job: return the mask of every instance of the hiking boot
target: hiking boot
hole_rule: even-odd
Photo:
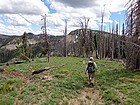
[[[92,88],[94,85],[92,82],[91,84]]]
[[[93,87],[94,85],[95,84],[91,83],[90,82],[89,87]]]

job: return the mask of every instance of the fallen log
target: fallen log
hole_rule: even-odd
[[[25,62],[22,61],[16,61],[12,62],[0,63],[0,66],[6,66],[4,65],[8,66],[14,64],[20,64]]]
[[[22,61],[17,61],[13,62],[7,62],[6,65],[7,66],[14,64],[20,64],[25,62]]]
[[[36,70],[32,72],[32,75],[41,73],[42,72],[52,69],[62,67],[65,65],[61,65],[59,66],[51,66],[40,70]]]
[[[1,66],[5,65],[5,63],[0,63],[0,67]]]

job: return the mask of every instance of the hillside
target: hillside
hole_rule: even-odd
[[[96,49],[97,51],[97,46],[100,46],[95,44],[99,44],[99,41],[97,41],[101,32],[96,30],[87,30],[87,34],[85,39],[84,37],[84,40],[81,40],[83,34],[81,29],[78,29],[71,32],[66,36],[66,40],[67,54],[73,56],[82,56],[82,54],[80,53],[83,48],[86,50],[84,47],[85,45],[89,47],[90,48],[87,48],[89,53],[91,53],[95,52]],[[1,60],[0,62],[6,62],[14,58],[16,58],[17,54],[13,53],[16,52],[18,44],[17,43],[21,42],[21,36],[12,36],[0,35],[0,50],[1,48],[0,56]],[[32,48],[32,58],[36,57],[40,57],[42,49],[44,45],[44,35],[40,34],[41,35],[35,35],[31,33],[28,33],[28,41],[30,44]],[[51,49],[50,55],[57,56],[63,56],[64,54],[64,36],[57,36],[49,35],[48,37]],[[113,39],[109,38],[113,35],[107,32],[102,32],[103,39],[105,39],[108,44],[106,45],[105,46],[107,50],[105,53],[106,53],[106,56],[110,57],[112,52],[111,51],[111,40]],[[115,48],[114,46],[114,55],[116,58],[117,54],[116,54],[118,50],[117,44]],[[115,42],[113,43],[117,43],[119,42]],[[3,56],[4,54],[5,56],[5,57]],[[110,43],[110,48],[109,46]],[[90,51],[92,52],[89,52]],[[5,53],[6,52],[8,53]]]
[[[12,36],[4,35],[0,34],[0,62],[6,62],[12,59],[17,57],[18,56],[17,54],[18,50],[17,52],[17,45],[18,47],[21,41],[21,36]],[[39,57],[41,53],[42,47],[44,43],[44,35],[40,34],[39,35],[35,35],[31,33],[28,33],[28,41],[31,47],[32,47],[32,51],[33,57],[37,57],[37,56]],[[51,47],[52,51],[57,53],[57,51],[59,52],[60,49],[61,51],[60,47],[58,47],[60,42],[61,44],[63,40],[62,41],[63,36],[57,36],[49,35],[48,37]],[[58,48],[59,50],[57,50]]]
[[[20,41],[21,37],[22,36],[14,36],[4,35],[0,34],[0,48],[3,49],[11,50],[15,50],[16,46],[19,46],[16,44]],[[44,35],[40,34],[39,35],[35,35],[32,33],[28,33],[28,42],[32,45],[34,45],[38,43],[43,42],[43,39]],[[54,37],[56,36],[51,35],[49,35],[49,39],[51,40],[57,37]]]
[[[12,36],[0,34],[0,48],[2,48],[11,49],[11,50],[16,48],[18,40],[20,40],[21,36],[16,36],[14,35]],[[29,43],[34,44],[38,43],[42,41],[43,41],[43,39],[44,35],[40,34],[39,35],[35,35],[32,33],[28,33],[28,39]],[[76,29],[78,30],[75,30],[71,32],[67,35],[67,46],[71,45],[69,44],[75,41],[76,39],[76,35],[78,35],[78,34],[80,30],[81,29]],[[54,43],[55,39],[58,39],[59,37],[60,41],[60,45],[62,44],[64,39],[63,40],[63,36],[59,36],[49,35],[48,39],[50,40],[50,43]],[[97,30],[90,30],[92,31],[92,35],[98,34],[101,32]],[[107,32],[103,32],[105,36],[106,35],[110,35],[111,34]],[[54,40],[53,42],[53,38]]]
[[[52,105],[79,105],[77,104],[86,105],[106,105],[104,104],[113,105],[126,105],[130,104],[135,105],[139,105],[140,101],[140,93],[139,95],[140,89],[140,84],[139,77],[140,73],[138,72],[131,73],[130,71],[126,71],[122,64],[120,62],[112,61],[114,62],[103,60],[95,60],[98,66],[98,69],[96,75],[95,85],[93,88],[89,87],[88,82],[88,77],[84,74],[85,64],[88,60],[84,58],[68,57],[51,57],[51,60],[48,64],[46,58],[36,59],[30,63],[28,63],[6,66],[1,66],[0,73],[0,105],[7,104],[14,105],[18,104],[43,105],[41,104]],[[55,66],[59,66],[63,64],[65,66],[54,69],[51,69],[42,73],[34,75],[31,75],[33,70],[39,70],[48,67]]]

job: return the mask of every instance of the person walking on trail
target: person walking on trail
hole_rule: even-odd
[[[88,77],[90,85],[93,86],[94,84],[95,70],[96,72],[97,66],[97,65],[94,61],[93,57],[90,57],[88,62],[86,66],[85,73],[85,75],[88,71]]]

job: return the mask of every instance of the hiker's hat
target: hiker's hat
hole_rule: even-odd
[[[91,60],[93,60],[93,57],[88,58]]]

